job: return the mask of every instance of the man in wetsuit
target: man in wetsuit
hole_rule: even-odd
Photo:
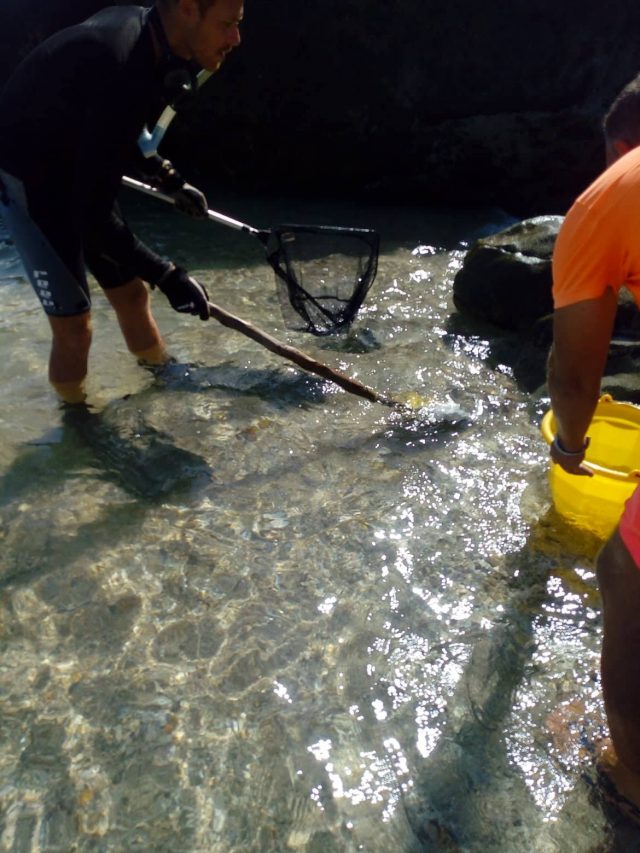
[[[206,216],[206,200],[200,192],[184,182],[171,164],[156,156],[145,163],[136,143],[147,122],[153,122],[163,107],[195,89],[195,68],[217,71],[227,54],[240,43],[239,27],[243,13],[243,0],[158,0],[152,9],[134,6],[108,7],[78,26],[65,29],[46,40],[18,66],[0,96],[0,213],[12,234],[30,280],[46,312],[53,333],[48,377],[61,398],[69,403],[83,400],[91,333],[90,301],[85,266],[93,273],[113,306],[129,350],[144,362],[160,364],[167,358],[163,341],[151,312],[146,284],[160,288],[175,310],[208,318],[207,290],[184,270],[159,257],[132,235],[115,202],[123,174],[142,170],[186,212]]]
[[[558,432],[551,447],[551,459],[573,475],[588,476],[592,474],[583,463],[588,442],[588,429],[596,408],[621,287],[626,287],[640,305],[640,146],[615,161],[576,201],[567,215],[557,238],[553,260],[554,337],[550,356],[548,382]],[[630,807],[640,807],[640,594],[640,486],[627,503],[618,526],[597,557],[597,574],[603,605],[602,687],[612,744],[605,747],[602,768]]]

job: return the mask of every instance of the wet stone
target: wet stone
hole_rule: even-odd
[[[76,612],[72,616],[67,622],[69,634],[77,641],[87,644],[92,647],[103,647],[113,649],[122,647],[134,624],[140,608],[140,599],[135,596],[127,596],[112,604],[102,603],[81,608]]]
[[[57,773],[63,772],[68,763],[63,751],[66,734],[62,727],[54,723],[36,723],[31,730],[28,745],[22,753],[20,760],[24,768],[51,770]]]
[[[476,241],[467,254],[462,267],[456,275],[453,290],[454,302],[458,310],[477,319],[485,320],[501,328],[514,330],[532,327],[533,323],[553,310],[551,291],[552,282],[551,259],[555,241],[564,217],[554,216],[540,216],[516,224],[501,232]]]
[[[186,659],[191,660],[210,658],[215,656],[223,640],[223,636],[217,622],[210,618],[206,617],[196,622],[191,622],[184,620],[175,623],[162,630],[154,642],[153,647],[155,656],[158,660],[167,661]]]
[[[305,853],[342,853],[344,849],[343,845],[328,831],[316,831],[313,835],[305,847]]]

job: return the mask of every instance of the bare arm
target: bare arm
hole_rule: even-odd
[[[585,437],[596,407],[600,391],[600,384],[606,361],[617,305],[617,294],[609,287],[601,297],[580,302],[557,310],[554,314],[554,339],[548,362],[548,382],[559,442],[566,451],[579,451],[583,446]],[[552,458],[572,473],[587,473],[579,456],[572,460],[560,457],[552,447]]]

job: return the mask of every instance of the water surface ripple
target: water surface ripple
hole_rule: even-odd
[[[303,209],[294,218],[376,225],[384,237],[378,279],[349,338],[321,340],[284,332],[271,274],[256,246],[212,226],[186,222],[146,202],[130,213],[141,232],[200,275],[214,301],[386,393],[415,392],[425,399],[418,418],[401,418],[300,372],[235,333],[176,314],[155,294],[158,318],[177,363],[155,377],[131,361],[97,287],[89,412],[60,411],[45,382],[49,329],[0,230],[0,522],[0,849],[11,851],[208,851],[212,853],[482,851],[588,851],[607,848],[613,829],[591,791],[593,746],[604,722],[597,668],[601,625],[592,561],[595,545],[564,530],[548,507],[545,450],[536,427],[546,402],[522,388],[513,367],[523,345],[468,326],[452,316],[451,285],[469,240],[508,223],[500,212]],[[274,208],[243,211],[254,219],[285,214]]]

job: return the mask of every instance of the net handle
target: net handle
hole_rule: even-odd
[[[268,250],[269,239],[272,232],[262,229],[258,229],[248,224],[232,218],[218,212],[208,209],[206,215],[208,219],[222,225],[258,238],[266,250],[267,261],[278,276],[290,287],[292,282],[288,275],[283,272]],[[173,205],[175,201],[170,196],[147,184],[127,176],[122,176],[122,185],[156,198]],[[323,306],[309,294],[306,295],[313,300],[317,309],[329,319],[333,319],[331,313],[325,310]],[[378,248],[372,246],[369,261],[369,266],[373,263],[377,263],[377,256]],[[288,296],[293,310],[300,314],[293,302],[291,295]],[[296,288],[303,290],[298,282],[294,282]],[[309,318],[301,315],[305,322],[309,323]],[[330,379],[333,377],[320,373]],[[309,331],[315,331],[309,327]],[[286,226],[291,228],[296,226]]]
[[[255,236],[264,241],[264,232],[248,224],[232,218],[218,212],[208,209],[206,214],[208,219],[225,226]],[[123,185],[159,199],[174,206],[175,202],[171,197],[159,190],[147,184],[127,176],[123,176],[122,181]]]

